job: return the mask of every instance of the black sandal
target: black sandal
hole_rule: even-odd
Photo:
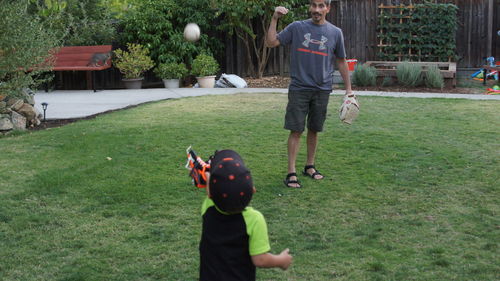
[[[304,168],[303,175],[308,176],[315,180],[322,180],[324,177],[315,167],[314,165],[306,165]],[[306,171],[311,168],[315,170],[315,172],[311,174],[310,174]],[[316,178],[314,177],[318,175],[322,176],[322,178]]]
[[[296,180],[290,180],[290,177],[294,176],[297,177],[297,174],[295,173],[288,173],[284,181],[285,186],[289,188],[301,188],[300,181],[299,183],[298,179]],[[298,186],[290,186],[290,184],[298,184]]]

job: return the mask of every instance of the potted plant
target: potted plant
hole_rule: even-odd
[[[157,76],[162,79],[166,88],[178,88],[180,79],[187,75],[188,71],[184,63],[178,63],[172,62],[170,63],[163,63],[159,64],[157,68],[156,67],[154,71]]]
[[[193,60],[192,65],[191,73],[196,77],[201,88],[213,88],[215,84],[215,75],[219,70],[219,65],[217,61],[216,61],[214,57],[206,54],[200,54]]]
[[[115,65],[123,75],[125,77],[121,80],[124,81],[125,87],[129,89],[140,89],[142,85],[144,71],[145,72],[150,69],[154,66],[154,63],[150,57],[148,49],[139,44],[127,43],[128,51],[124,51],[120,49],[114,51],[115,57],[113,61]]]

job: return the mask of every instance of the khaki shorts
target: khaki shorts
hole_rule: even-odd
[[[292,91],[290,90],[288,94],[288,103],[286,111],[284,128],[291,131],[300,132],[304,132],[306,118],[307,116],[307,126],[308,130],[319,132],[323,131],[323,125],[326,119],[327,109],[330,95],[330,91]]]

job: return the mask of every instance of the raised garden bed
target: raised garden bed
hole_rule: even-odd
[[[425,73],[428,67],[432,65],[436,65],[439,69],[444,78],[446,87],[455,87],[457,83],[456,78],[456,62],[410,62],[413,64],[417,64],[422,66],[422,71]],[[403,63],[398,61],[366,61],[365,65],[374,67],[377,71],[377,76],[382,78],[385,77],[397,77],[396,72],[397,66]]]

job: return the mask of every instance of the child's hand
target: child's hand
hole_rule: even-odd
[[[282,260],[280,267],[281,269],[285,270],[291,265],[293,258],[289,253],[289,249],[288,248],[284,250],[279,254],[280,260]]]
[[[275,255],[270,253],[266,253],[258,255],[252,256],[252,261],[256,267],[270,268],[273,267],[279,267],[284,270],[285,270],[289,267],[292,262],[293,257],[289,254],[289,250],[288,248],[284,250],[278,255]]]

